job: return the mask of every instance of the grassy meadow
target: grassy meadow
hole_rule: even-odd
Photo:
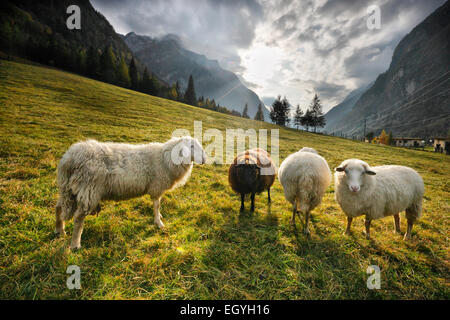
[[[136,143],[168,140],[175,128],[187,128],[193,135],[193,120],[203,121],[203,129],[216,128],[225,133],[225,128],[279,128],[273,125],[226,115],[142,94],[53,69],[0,60],[0,299],[434,299],[448,299],[450,279],[449,259],[450,157],[440,154],[375,145],[280,128],[280,160],[304,146],[314,147],[325,157],[332,169],[346,158],[358,157],[372,165],[395,164],[410,166],[421,174],[425,182],[424,217],[414,226],[413,241],[404,242],[401,236],[394,233],[393,217],[373,221],[370,241],[363,236],[364,218],[354,220],[352,236],[343,236],[346,218],[334,199],[334,183],[329,187],[321,205],[312,212],[311,239],[305,238],[297,218],[297,232],[290,224],[291,210],[277,179],[272,190],[272,206],[268,207],[266,193],[257,196],[255,212],[239,214],[240,198],[232,192],[227,181],[227,165],[196,165],[188,184],[163,196],[161,211],[167,229],[159,230],[153,223],[153,208],[149,196],[121,202],[105,202],[101,214],[86,218],[81,250],[72,252],[68,249],[73,225],[71,221],[66,224],[67,237],[54,238],[54,210],[57,199],[56,172],[59,159],[72,143],[88,138],[109,141]],[[66,286],[66,267],[77,264],[81,269],[81,290],[69,290]],[[378,265],[381,269],[381,290],[369,290],[366,286],[368,265]],[[406,220],[402,213],[402,232],[406,231]]]

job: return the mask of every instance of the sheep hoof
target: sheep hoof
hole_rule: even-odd
[[[306,236],[310,237],[310,233],[309,229],[304,229],[303,232]]]
[[[81,244],[77,244],[79,245],[70,245],[70,250],[73,251],[77,251],[81,249]]]
[[[412,240],[412,238],[411,234],[405,234],[405,235],[403,239],[404,241],[408,241]]]
[[[369,240],[371,239],[371,238],[369,233],[365,233],[365,238]]]
[[[64,237],[66,234],[64,230],[60,231],[55,231],[54,234],[56,238]]]
[[[348,236],[352,235],[351,234],[351,231],[347,230],[343,233],[343,235]]]
[[[155,221],[155,223],[158,227],[162,229],[163,228],[166,226],[160,221]]]

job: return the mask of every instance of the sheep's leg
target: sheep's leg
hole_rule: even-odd
[[[255,193],[251,193],[251,212],[254,212],[255,205],[254,201],[255,203]]]
[[[97,215],[98,217],[98,214],[101,210],[101,206],[99,203],[96,208],[89,214],[92,215]]]
[[[306,211],[305,218],[305,224],[303,232],[304,234],[309,236],[310,235],[309,226],[310,211]]]
[[[81,249],[81,237],[83,229],[83,224],[85,217],[84,213],[81,209],[77,209],[74,215],[74,225],[72,239],[70,247],[71,250]]]
[[[245,208],[244,205],[245,198],[245,194],[243,192],[241,195],[241,203],[240,212],[243,212]]]
[[[159,211],[160,207],[160,198],[159,198],[153,201],[154,208],[154,221],[156,225],[160,228],[163,228],[164,226],[164,225],[161,220],[161,215]]]
[[[292,223],[295,229],[296,228],[295,219],[297,211],[296,201],[295,203],[294,201],[293,208],[293,212],[291,221],[291,225]]]
[[[268,201],[269,205],[271,202],[270,189],[269,187],[268,189]]]
[[[404,240],[411,240],[412,236],[412,230],[414,222],[412,219],[407,219],[407,231],[404,237]]]
[[[351,225],[353,218],[351,217],[347,217],[347,224],[346,231],[343,233],[346,235],[350,235],[351,233]]]
[[[58,200],[55,211],[55,219],[56,217],[55,224],[55,232],[56,236],[64,236],[65,234],[64,227],[65,229],[65,223],[63,219],[62,218],[62,206],[60,200]]]
[[[371,219],[366,216],[365,224],[366,234],[366,239],[370,239],[370,231]]]
[[[400,226],[400,217],[399,213],[398,213],[394,215],[395,229],[395,230],[397,233],[401,233]]]

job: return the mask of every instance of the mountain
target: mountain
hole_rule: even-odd
[[[447,135],[449,129],[450,115],[450,94],[449,90],[450,82],[450,2],[448,1],[436,10],[401,40],[395,49],[389,69],[384,73],[379,75],[375,82],[368,90],[364,92],[351,109],[345,116],[337,118],[331,114],[327,116],[330,120],[329,128],[339,128],[344,134],[362,136],[365,118],[367,122],[366,132],[372,131],[377,135],[381,130],[392,131],[394,136],[413,136],[426,137],[438,135]]]
[[[122,38],[103,15],[94,9],[89,0],[61,0],[57,1],[47,0],[38,1],[26,0],[18,0],[10,1],[6,0],[0,3],[0,51],[4,54],[21,57],[33,61],[63,69],[90,77],[120,85],[119,80],[106,81],[102,76],[110,71],[101,68],[99,55],[108,48],[112,49],[112,55],[118,67],[123,56],[127,65],[134,55]],[[80,7],[80,29],[68,29],[66,21],[74,12],[67,14],[67,8],[72,5]],[[138,72],[142,74],[144,67],[136,58],[135,61]],[[165,87],[166,83],[160,82],[157,83]]]
[[[204,56],[188,50],[184,48],[179,38],[175,35],[167,35],[160,38],[138,35],[133,32],[126,34],[123,38],[128,46],[139,59],[143,63],[160,78],[168,83],[173,83],[178,81],[182,90],[186,90],[189,75],[193,75],[197,96],[213,99],[221,105],[231,110],[242,112],[246,103],[248,103],[250,117],[254,117],[259,103],[263,104],[264,117],[267,122],[269,119],[269,112],[256,94],[245,86],[234,73],[221,68],[217,60],[211,60]]]
[[[92,47],[101,50],[110,45],[117,55],[123,55],[127,58],[131,57],[132,53],[122,39],[103,15],[95,10],[88,0],[61,0],[57,1],[47,0],[40,1],[24,0],[15,0],[13,1],[2,1],[1,7],[0,20],[2,23],[2,32],[6,24],[10,25],[8,36],[14,39],[12,46],[20,53],[30,48],[33,43],[38,44],[44,44],[47,42],[57,42],[59,46],[65,46],[67,50],[75,50]],[[66,19],[71,15],[66,13],[67,8],[71,5],[76,5],[80,7],[81,17],[81,29],[77,29],[69,30],[66,25]],[[1,35],[6,35],[3,31]]]
[[[324,130],[328,132],[334,132],[339,134],[340,130],[339,124],[344,121],[346,116],[348,112],[350,112],[356,103],[360,98],[373,84],[373,82],[368,85],[354,90],[348,94],[342,102],[335,106],[331,109],[325,114],[326,124]]]

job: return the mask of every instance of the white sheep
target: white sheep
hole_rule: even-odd
[[[386,165],[371,168],[367,163],[358,159],[348,159],[341,163],[335,170],[335,198],[347,216],[347,228],[344,234],[349,234],[352,218],[365,214],[366,219],[365,223],[366,233],[366,237],[370,239],[370,226],[371,220],[393,215],[394,217],[396,232],[400,233],[400,220],[399,213],[405,210],[408,225],[405,239],[410,239],[413,225],[416,220],[421,217],[422,205],[422,200],[424,193],[424,185],[423,180],[417,172],[409,167],[393,165]]]
[[[298,211],[305,214],[305,218],[304,233],[309,235],[309,230],[308,225],[310,213],[313,209],[319,205],[325,192],[331,181],[331,173],[326,160],[318,154],[316,150],[304,147],[299,151],[288,156],[280,165],[278,178],[284,189],[285,198],[293,205],[292,223],[295,227],[295,216]]]
[[[57,180],[60,196],[56,206],[56,220],[55,233],[64,235],[64,221],[74,217],[74,229],[70,249],[79,249],[80,245],[83,222],[86,215],[98,213],[100,209],[100,200],[124,200],[148,194],[152,197],[154,208],[154,221],[160,228],[164,227],[159,210],[161,196],[167,191],[184,184],[190,176],[192,168],[194,162],[202,164],[206,162],[206,154],[197,140],[190,137],[183,137],[179,138],[173,138],[165,143],[153,143],[138,145],[134,145],[119,143],[103,143],[93,140],[89,140],[73,144],[63,156],[59,164]]]

